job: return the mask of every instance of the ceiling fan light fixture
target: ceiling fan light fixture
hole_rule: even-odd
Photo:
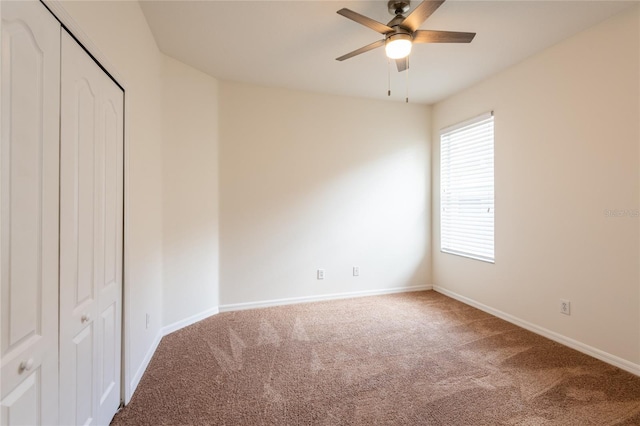
[[[407,57],[410,54],[412,46],[412,39],[410,34],[395,34],[387,38],[385,45],[385,51],[388,58],[393,59],[399,59]]]

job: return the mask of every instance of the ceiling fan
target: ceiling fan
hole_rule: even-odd
[[[413,43],[468,43],[472,41],[476,34],[467,32],[440,31],[430,30],[418,30],[419,26],[440,7],[445,0],[423,0],[408,16],[404,16],[410,9],[410,0],[388,0],[388,12],[395,17],[386,25],[346,8],[340,9],[337,13],[358,23],[368,27],[385,36],[385,38],[360,48],[337,58],[338,61],[342,61],[384,45],[387,57],[395,60],[399,73],[409,68],[408,58]]]

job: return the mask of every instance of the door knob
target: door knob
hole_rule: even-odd
[[[86,323],[90,321],[91,319],[91,318],[90,314],[83,314],[81,317],[81,321],[82,323]]]
[[[20,374],[24,372],[25,371],[29,371],[32,369],[34,361],[33,362],[33,358],[31,358],[26,361],[22,361],[19,366],[19,370],[18,368]]]

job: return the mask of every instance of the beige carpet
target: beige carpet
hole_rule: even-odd
[[[432,291],[304,304],[220,314],[172,334],[163,339],[129,405],[115,417],[114,425],[459,425],[640,425],[640,378],[517,327],[490,315]]]

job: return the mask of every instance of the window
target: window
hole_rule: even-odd
[[[494,121],[492,112],[442,130],[440,140],[441,225],[441,251],[493,263],[494,259]]]

